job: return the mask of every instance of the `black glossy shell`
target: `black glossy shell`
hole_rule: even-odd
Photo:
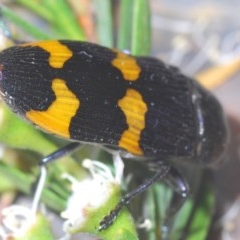
[[[222,108],[216,98],[209,92],[203,88],[195,81],[181,74],[177,68],[169,66],[157,59],[145,57],[134,57],[103,47],[91,43],[72,41],[47,41],[38,43],[21,45],[4,50],[0,55],[0,67],[1,71],[0,90],[4,100],[16,112],[46,130],[58,135],[72,140],[97,143],[116,146],[124,149],[132,154],[154,159],[183,162],[202,163],[206,165],[212,165],[223,157],[228,141],[226,122]],[[63,101],[63,107],[55,112],[49,109],[59,107],[59,102]],[[66,47],[62,51],[54,46]],[[50,119],[48,125],[45,119],[46,115]],[[71,101],[75,107],[71,109]],[[66,60],[61,59],[67,54]],[[39,115],[37,121],[35,113]]]

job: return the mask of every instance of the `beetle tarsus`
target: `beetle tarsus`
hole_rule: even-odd
[[[100,231],[107,229],[114,221],[121,211],[123,207],[127,205],[135,196],[143,192],[144,191],[153,184],[159,180],[165,179],[167,177],[170,170],[170,166],[166,163],[165,162],[161,162],[159,170],[153,177],[149,179],[137,188],[134,190],[125,195],[112,211],[100,221],[100,225],[98,229]]]

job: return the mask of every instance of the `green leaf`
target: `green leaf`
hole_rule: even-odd
[[[133,13],[132,34],[132,46],[131,53],[134,55],[148,55],[150,50],[150,31],[151,27],[150,22],[150,12],[149,1],[143,0],[133,0],[134,4],[133,9]]]
[[[123,50],[130,50],[131,48],[131,42],[130,40],[132,36],[132,19],[133,19],[132,15],[133,11],[133,7],[134,1],[125,0],[121,0],[120,3],[119,25],[118,36],[118,40],[117,45],[118,49]]]
[[[66,0],[50,1],[42,0],[41,2],[35,1],[17,0],[18,3],[24,6],[38,15],[44,20],[48,22],[52,26],[54,31],[57,38],[63,38],[77,40],[87,40],[84,32],[80,25],[78,24],[77,20],[74,15],[73,12],[68,4]],[[8,19],[13,22],[23,30],[32,36],[39,40],[42,39],[50,39],[51,37],[47,34],[39,30],[39,28],[33,25],[28,23],[20,18],[14,13],[6,8],[5,7],[3,12]]]
[[[35,178],[29,174],[24,173],[16,168],[8,165],[2,161],[0,161],[0,192],[11,190],[18,190],[25,193],[30,193],[31,185],[35,180]]]
[[[15,14],[15,12],[14,12],[9,9],[5,7],[1,6],[1,10],[3,15],[4,16],[11,22],[13,23],[24,31],[29,34],[35,38],[40,40],[43,39],[50,39],[50,36],[44,32],[42,31],[38,28],[27,22],[20,17]],[[31,2],[30,0],[29,2]]]
[[[54,20],[55,16],[52,13],[52,9],[46,7],[46,3],[43,3],[46,1],[37,1],[31,0],[33,1],[23,0],[15,0],[16,3],[20,4],[24,7],[29,9],[32,12],[36,14],[44,19],[50,23],[52,23],[56,20]],[[52,2],[54,2],[53,0]]]
[[[102,45],[109,47],[113,47],[113,27],[112,8],[111,1],[109,0],[96,0],[94,1],[95,5],[96,10],[97,9],[96,15],[96,19],[98,38],[98,43],[100,43]]]
[[[86,37],[82,29],[78,23],[77,20],[72,11],[66,0],[51,1],[47,1],[45,0],[45,8],[47,8],[51,10],[51,14],[54,18],[51,22],[52,25],[57,27],[60,33],[61,31],[62,33],[62,37],[75,40],[86,40]]]
[[[56,150],[57,146],[50,141],[43,135],[41,131],[38,130],[34,127],[28,123],[22,120],[15,114],[10,111],[8,107],[1,103],[0,108],[1,117],[0,122],[0,142],[6,145],[21,149],[27,149],[35,151],[44,155],[52,152]]]
[[[174,224],[170,234],[170,239],[175,240],[179,240],[183,235],[185,240],[194,240],[196,239],[201,240],[205,240],[209,230],[212,220],[215,201],[214,193],[212,188],[209,183],[209,178],[206,174],[202,172],[201,177],[201,182],[200,186],[196,186],[197,190],[194,195],[191,196],[177,214],[174,220]]]
[[[201,193],[199,199],[199,204],[195,207],[193,216],[192,217],[192,221],[190,222],[189,231],[189,235],[187,239],[185,240],[193,240],[197,239],[201,240],[205,240],[209,231],[213,216],[213,212],[215,201],[215,199],[212,188],[207,184],[205,183],[202,189],[201,188]]]

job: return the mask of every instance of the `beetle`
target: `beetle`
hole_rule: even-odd
[[[16,45],[0,52],[0,92],[3,99],[13,111],[44,130],[72,141],[68,146],[42,160],[40,164],[45,164],[57,156],[70,152],[85,142],[102,145],[108,148],[114,147],[124,159],[134,159],[140,161],[156,173],[147,182],[125,196],[112,212],[101,221],[99,230],[106,229],[114,220],[120,211],[134,196],[143,191],[155,182],[161,179],[171,184],[179,199],[179,208],[189,192],[187,183],[179,172],[177,165],[192,165],[196,167],[213,167],[224,158],[228,144],[228,129],[224,113],[220,104],[216,98],[194,80],[182,74],[176,67],[170,66],[158,59],[150,57],[135,57],[125,53],[87,42],[62,40],[49,40]]]

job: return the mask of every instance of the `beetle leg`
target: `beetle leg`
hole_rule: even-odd
[[[71,154],[78,149],[81,145],[81,143],[79,142],[72,142],[70,143],[58,150],[57,150],[49,155],[43,158],[39,163],[40,166],[46,165],[51,162],[67,155],[69,155]]]
[[[171,187],[174,191],[173,197],[172,199],[172,203],[170,203],[171,206],[168,213],[171,215],[173,215],[181,208],[185,201],[188,196],[189,192],[189,188],[188,184],[186,180],[175,168],[171,168],[169,172],[168,177],[164,179],[164,182]]]
[[[71,142],[62,148],[52,153],[45,157],[39,162],[40,170],[41,170],[36,185],[36,189],[33,200],[32,207],[33,212],[36,212],[39,204],[40,199],[44,186],[47,174],[45,166],[49,163],[60,158],[73,153],[75,151],[81,146],[81,143],[77,142]]]
[[[173,190],[173,195],[170,203],[166,211],[165,220],[164,220],[162,229],[164,235],[167,235],[171,227],[174,216],[180,209],[182,207],[186,200],[189,194],[189,187],[187,182],[185,178],[181,175],[177,169],[173,168],[172,167],[169,171],[167,178],[166,177],[163,181]]]
[[[137,195],[143,192],[144,191],[153,184],[159,180],[161,180],[167,177],[170,169],[170,166],[164,162],[162,162],[160,163],[162,164],[158,163],[160,165],[159,170],[153,177],[149,179],[134,190],[125,195],[112,211],[100,221],[100,224],[98,230],[101,231],[107,229],[114,221],[124,206],[125,206]]]

